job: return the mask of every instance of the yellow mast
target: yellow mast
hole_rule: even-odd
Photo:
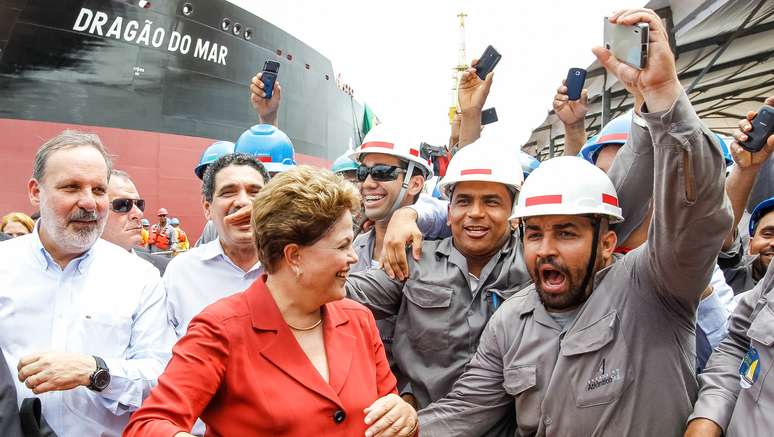
[[[457,97],[457,90],[459,79],[461,74],[468,69],[465,41],[465,18],[468,15],[461,11],[457,16],[459,19],[459,40],[457,65],[452,69],[454,72],[452,76],[453,85],[452,83],[451,104],[449,110],[449,120],[451,124],[457,111],[458,100]]]

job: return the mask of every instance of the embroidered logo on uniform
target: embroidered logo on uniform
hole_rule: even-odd
[[[760,372],[759,353],[754,347],[750,347],[743,359],[739,369],[740,379],[740,386],[745,389],[750,388],[757,381]]]
[[[619,368],[611,369],[607,369],[606,364],[606,360],[604,357],[602,362],[596,373],[596,375],[587,381],[586,391],[591,391],[617,381],[621,380],[621,373]]]

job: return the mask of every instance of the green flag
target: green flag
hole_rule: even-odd
[[[379,123],[379,120],[371,109],[367,104],[364,104],[364,112],[362,126],[362,135],[365,136],[375,125]]]

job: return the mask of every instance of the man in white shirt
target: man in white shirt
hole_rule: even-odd
[[[178,255],[169,263],[163,278],[168,297],[167,303],[170,322],[179,338],[184,335],[190,320],[207,306],[222,298],[245,289],[261,275],[262,271],[254,242],[250,219],[252,200],[269,179],[266,170],[257,158],[243,154],[229,154],[220,158],[209,166],[204,175],[202,193],[206,218],[212,221],[217,231],[218,239],[201,245]]]
[[[44,417],[59,436],[119,436],[129,419],[130,413],[139,407],[166,365],[175,338],[166,320],[164,290],[157,269],[117,246],[99,239],[106,222],[108,206],[107,190],[111,164],[107,153],[96,135],[66,131],[43,144],[37,153],[28,191],[32,204],[40,209],[41,217],[32,233],[0,244],[0,346],[7,364],[18,372],[16,387],[18,401],[35,396],[41,399]]]
[[[135,185],[127,173],[113,168],[108,186],[109,211],[106,225],[101,238],[117,245],[154,265],[163,276],[166,267],[170,259],[165,256],[150,254],[142,245],[142,219],[146,201],[140,197]]]

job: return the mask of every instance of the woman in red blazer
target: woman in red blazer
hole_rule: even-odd
[[[359,206],[359,198],[353,187],[328,171],[302,166],[276,176],[253,201],[252,222],[260,259],[267,273],[245,291],[223,299],[209,306],[190,323],[187,333],[174,347],[171,361],[142,407],[133,416],[123,436],[188,436],[198,416],[206,423],[208,436],[409,436],[417,433],[417,415],[413,408],[395,394],[396,378],[391,374],[373,317],[365,307],[344,298],[344,286],[350,266],[357,258],[351,246],[353,238],[351,210]]]

